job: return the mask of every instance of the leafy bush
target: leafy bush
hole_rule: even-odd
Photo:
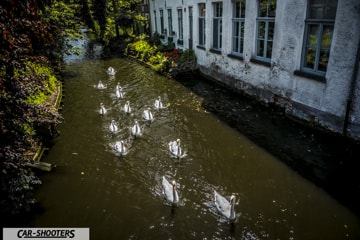
[[[165,56],[167,61],[174,62],[178,61],[177,60],[181,55],[181,53],[182,51],[178,49],[174,48],[172,51],[164,52],[164,56]]]
[[[41,88],[38,86],[34,86],[34,87],[32,91],[34,92],[28,96],[26,100],[27,103],[34,104],[41,104],[45,102],[49,96],[50,95],[55,91],[57,84],[58,80],[49,67],[36,63],[35,63],[28,61],[29,62],[25,62],[26,68],[24,71],[18,71],[17,73],[20,77],[27,78],[27,76],[34,74],[40,77],[38,78],[42,80]],[[28,83],[31,84],[31,82]]]
[[[164,61],[164,56],[161,52],[157,52],[157,53],[149,58],[149,63],[153,65],[159,64],[162,63],[163,59]]]
[[[188,61],[192,61],[195,60],[196,62],[196,56],[194,51],[192,50],[186,49],[186,50],[182,52],[181,56],[177,59],[176,63],[180,64]]]

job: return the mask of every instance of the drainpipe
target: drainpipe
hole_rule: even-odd
[[[354,97],[356,83],[357,75],[359,70],[360,52],[360,39],[359,41],[356,58],[354,66],[354,70],[352,75],[350,89],[347,101],[346,111],[343,128],[343,133],[346,137],[347,135],[347,130],[349,121],[349,117],[351,109],[353,97]]]

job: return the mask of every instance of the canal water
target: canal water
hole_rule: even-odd
[[[58,165],[54,171],[41,176],[43,183],[35,195],[44,211],[36,216],[32,225],[36,227],[89,227],[91,239],[301,239],[360,239],[360,221],[358,217],[323,190],[304,178],[270,153],[230,126],[204,107],[204,98],[179,82],[159,75],[142,65],[128,59],[113,59],[109,60],[89,60],[72,63],[66,66],[64,83],[65,97],[62,113],[64,120],[59,126],[60,135],[43,160]],[[214,190],[225,196],[234,194],[236,198],[236,222],[230,222],[218,214],[213,203]],[[170,180],[176,180],[180,199],[178,206],[173,207],[163,199],[161,181],[163,176]],[[159,95],[167,108],[153,111],[154,120],[151,124],[142,120],[143,110],[152,106]],[[179,138],[186,155],[179,159],[172,157],[168,150],[168,143]],[[114,152],[113,144],[123,139],[130,148],[126,155],[120,156]],[[131,138],[129,127],[133,126],[135,119],[139,121],[143,132],[141,137]],[[118,82],[125,92],[124,99],[116,99],[115,88]],[[119,130],[115,134],[108,131],[112,119],[118,124]],[[110,65],[117,70],[115,77],[109,77],[105,71]],[[99,113],[100,103],[104,103],[108,113],[102,117]],[[124,113],[123,106],[129,100],[132,109],[131,113]],[[96,89],[100,80],[105,84],[106,89]]]

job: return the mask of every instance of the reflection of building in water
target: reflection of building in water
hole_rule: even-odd
[[[356,0],[325,0],[321,1],[311,0],[236,0],[230,1],[208,0],[184,0],[180,1],[152,0],[149,5],[151,33],[160,33],[160,38],[164,44],[171,42],[178,48],[194,50],[202,73],[260,99],[265,102],[272,102],[285,108],[287,114],[339,133],[345,133],[353,138],[360,139],[360,77],[359,70],[360,2]]]

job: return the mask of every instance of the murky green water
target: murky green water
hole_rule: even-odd
[[[85,61],[67,66],[65,71],[75,75],[66,79],[64,86],[66,98],[62,113],[65,119],[59,127],[61,134],[43,161],[58,164],[54,172],[42,176],[43,183],[36,196],[45,211],[34,220],[35,227],[89,227],[92,239],[360,239],[360,222],[358,218],[326,193],[296,173],[270,154],[202,108],[202,99],[177,82],[158,75],[145,67],[127,59]],[[216,213],[212,201],[214,189],[225,195],[235,194],[237,198],[236,212],[238,217],[235,223],[231,224]],[[172,208],[164,201],[161,192],[161,176],[177,180],[180,199],[179,207]],[[154,112],[155,121],[149,125],[142,121],[142,112],[148,106],[152,107],[157,96],[161,96],[168,108]],[[168,142],[181,138],[187,156],[179,160],[172,158],[168,151]],[[126,156],[116,156],[111,145],[120,140],[129,140],[130,150]],[[143,136],[130,141],[129,128],[137,118],[143,128]],[[115,88],[117,81],[125,89],[125,99],[115,99]],[[109,132],[108,127],[113,118],[118,123],[120,131],[114,135]],[[109,78],[105,72],[110,65],[118,71],[115,78]],[[124,113],[121,108],[128,99],[132,107],[132,114]],[[104,116],[99,116],[98,109],[102,101],[109,112]],[[95,88],[100,79],[108,86],[101,90]]]

